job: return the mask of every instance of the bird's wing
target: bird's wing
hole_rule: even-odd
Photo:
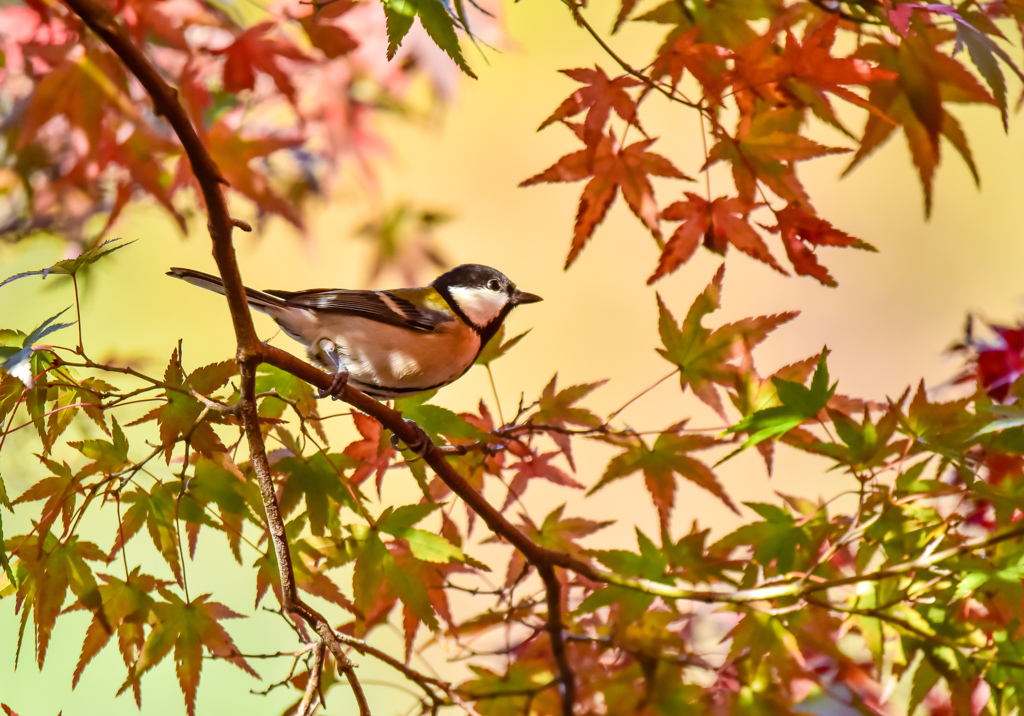
[[[432,308],[434,304],[440,308],[442,297],[430,295],[437,293],[431,288],[391,291],[349,290],[341,289],[316,289],[297,292],[270,290],[265,292],[284,300],[287,306],[302,308],[318,311],[363,317],[375,321],[415,331],[429,332],[435,330],[440,324],[454,319],[450,313]],[[412,299],[418,299],[415,304]]]

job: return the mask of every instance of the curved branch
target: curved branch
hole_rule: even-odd
[[[301,616],[317,633],[330,649],[339,666],[352,681],[352,663],[346,656],[344,646],[327,620],[298,597],[284,525],[278,506],[255,402],[255,374],[259,359],[261,344],[253,327],[231,237],[234,226],[245,227],[231,218],[222,189],[225,180],[179,100],[177,91],[170,86],[107,8],[95,0],[65,0],[67,5],[118,57],[143,86],[153,103],[155,113],[165,118],[181,142],[206,205],[213,255],[224,284],[225,293],[236,337],[241,381],[239,406],[253,465],[267,517],[268,529],[279,565],[282,607]]]

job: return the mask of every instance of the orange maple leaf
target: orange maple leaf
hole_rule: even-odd
[[[656,139],[650,138],[623,147],[612,134],[602,134],[590,160],[590,148],[565,155],[544,171],[519,183],[521,187],[546,182],[570,182],[590,178],[582,193],[577,213],[572,244],[566,263],[566,268],[572,264],[597,226],[604,218],[615,197],[620,190],[629,207],[655,237],[660,238],[659,211],[649,177],[658,176],[682,179],[689,179],[666,158],[647,150]],[[586,141],[585,127],[570,123],[569,125],[581,140]]]
[[[689,71],[707,92],[709,88],[714,87],[717,79],[725,68],[724,60],[732,56],[731,50],[720,46],[696,41],[701,28],[693,27],[662,47],[651,66],[650,76],[653,81],[666,76],[670,79],[672,89],[675,90],[685,71]]]
[[[596,148],[612,111],[625,121],[643,132],[636,114],[636,101],[628,94],[627,89],[641,85],[640,81],[626,74],[611,80],[600,67],[596,66],[593,70],[581,68],[561,70],[562,73],[585,85],[577,90],[562,102],[556,110],[538,127],[538,131],[557,121],[561,121],[588,109],[583,126],[583,142],[593,150]]]

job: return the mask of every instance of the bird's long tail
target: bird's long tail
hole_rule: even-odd
[[[193,285],[222,294],[225,293],[222,278],[187,268],[172,267],[166,274],[181,279]],[[264,292],[245,287],[246,297],[250,306],[263,312],[284,307],[284,300]]]

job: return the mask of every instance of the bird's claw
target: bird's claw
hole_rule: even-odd
[[[348,371],[344,370],[340,370],[335,373],[331,384],[329,388],[325,390],[322,389],[318,391],[317,398],[320,399],[330,396],[333,400],[338,400],[341,394],[344,390],[347,384],[349,377]]]
[[[409,419],[405,419],[406,424],[412,429],[416,436],[415,440],[411,443],[406,443],[406,448],[415,454],[419,459],[425,457],[428,448],[432,443],[430,439],[422,428],[416,423]],[[401,450],[399,438],[393,433],[390,438],[390,443],[395,450]]]

